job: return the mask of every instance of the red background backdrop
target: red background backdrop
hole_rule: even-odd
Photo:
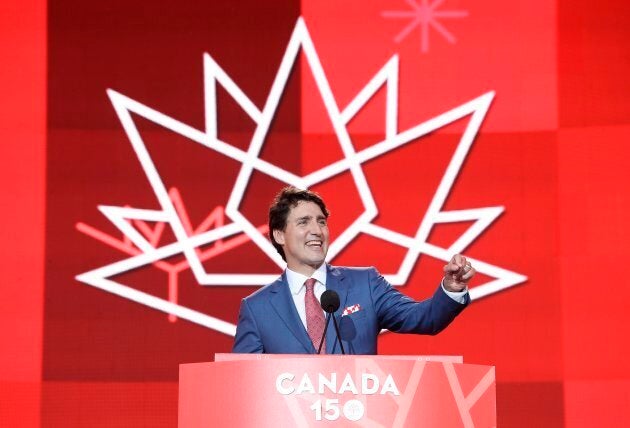
[[[500,205],[506,210],[466,251],[467,255],[528,276],[527,282],[475,302],[448,330],[436,337],[385,335],[380,342],[381,354],[462,354],[466,361],[497,366],[499,426],[614,426],[630,403],[626,312],[630,305],[624,294],[629,231],[625,213],[630,209],[628,154],[630,6],[625,2],[536,1],[521,5],[492,0],[436,2],[438,10],[467,10],[465,17],[440,21],[458,39],[453,45],[431,28],[427,52],[422,52],[418,29],[398,44],[394,38],[409,21],[384,18],[382,11],[410,9],[405,1],[353,1],[335,6],[313,1],[265,2],[90,2],[59,0],[48,2],[4,2],[0,9],[0,70],[3,207],[1,213],[4,279],[0,288],[0,426],[176,426],[177,364],[206,360],[231,348],[231,337],[185,321],[169,322],[167,315],[75,281],[76,275],[121,259],[125,255],[76,230],[79,222],[121,239],[119,232],[96,209],[99,204],[158,209],[158,205],[105,91],[109,87],[196,128],[204,129],[202,53],[209,53],[259,108],[263,106],[297,18],[303,15],[338,104],[344,107],[394,53],[400,58],[399,129],[403,131],[493,89],[497,94],[445,207],[455,210]],[[381,212],[376,223],[412,235],[467,121],[462,120],[365,166],[366,176]],[[294,70],[261,157],[301,175],[340,157],[335,138],[304,60]],[[193,225],[198,225],[214,207],[224,205],[239,165],[147,121],[137,123],[168,186],[178,187]],[[200,287],[187,269],[178,276],[179,302],[234,323],[239,300],[255,287]],[[387,273],[397,270],[404,252],[363,235],[334,261],[341,264],[374,265]],[[346,174],[316,187],[331,204],[333,235],[338,235],[358,213],[359,200]],[[219,93],[220,137],[245,149],[254,127],[224,93]],[[242,268],[244,256],[251,271],[278,272],[252,244],[247,243],[204,264],[208,271],[227,272]],[[349,127],[354,140],[364,147],[382,138],[384,97],[381,92]],[[438,281],[442,262],[422,255],[403,290],[416,298],[427,296]],[[264,224],[265,205],[281,184],[256,175],[242,208],[255,224]],[[123,276],[133,286],[165,297],[167,273],[149,267]],[[430,237],[432,243],[447,245],[463,227],[438,227]]]

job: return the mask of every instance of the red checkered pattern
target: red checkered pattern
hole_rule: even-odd
[[[354,304],[356,305],[349,306],[345,308],[342,314],[342,316],[345,316],[359,311],[360,309],[361,311],[361,306],[358,304]]]

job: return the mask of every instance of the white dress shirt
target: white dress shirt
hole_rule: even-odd
[[[293,271],[288,268],[286,270],[286,276],[296,309],[305,328],[306,328],[306,318],[305,299],[306,287],[304,283],[309,277]],[[320,301],[321,296],[326,289],[327,268],[325,263],[321,263],[323,264],[310,276],[315,279],[316,283],[314,287],[314,294],[318,301]]]

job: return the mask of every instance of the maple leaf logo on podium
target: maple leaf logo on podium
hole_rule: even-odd
[[[101,211],[120,231],[125,238],[119,240],[83,223],[76,224],[79,230],[129,255],[126,259],[77,275],[77,280],[108,292],[167,313],[172,318],[181,318],[229,335],[235,335],[235,324],[177,304],[177,282],[170,276],[189,268],[200,285],[242,286],[247,285],[259,286],[272,282],[278,275],[206,272],[202,261],[250,240],[280,268],[284,268],[284,262],[266,237],[267,227],[253,224],[239,209],[254,170],[299,188],[308,188],[347,171],[353,179],[364,210],[330,245],[327,260],[331,261],[360,234],[370,235],[404,248],[407,252],[397,272],[384,275],[395,286],[405,285],[421,253],[447,262],[452,254],[462,252],[505,210],[500,206],[451,211],[441,210],[495,95],[489,92],[402,132],[398,131],[398,57],[394,56],[381,68],[344,109],[338,106],[304,21],[299,17],[264,106],[260,110],[208,54],[204,54],[205,130],[196,129],[111,89],[107,93],[160,205],[160,211],[126,207],[100,206]],[[388,153],[466,116],[470,119],[415,235],[409,236],[374,224],[378,209],[362,169],[364,163]],[[299,176],[262,159],[260,152],[301,48],[305,56],[345,157],[304,176]],[[239,162],[241,166],[225,208],[225,215],[231,222],[224,223],[222,207],[217,207],[201,225],[193,230],[177,189],[167,189],[132,118],[132,113],[172,131],[202,146]],[[247,152],[218,139],[216,84],[221,85],[256,125]],[[364,149],[356,152],[346,126],[375,94],[382,87],[386,89],[385,139]],[[113,280],[114,276],[151,264],[169,273],[169,299],[149,294]],[[471,298],[477,299],[526,281],[525,276],[479,260],[472,260],[478,272],[495,279],[470,289]],[[426,242],[435,224],[471,221],[472,225],[447,249]],[[159,246],[159,237],[166,224],[170,227],[176,242]],[[186,261],[169,265],[165,259],[182,253]],[[145,222],[156,222],[155,229],[149,228]],[[203,251],[199,247],[214,245]]]

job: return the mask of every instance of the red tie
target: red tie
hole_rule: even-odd
[[[325,320],[323,312],[319,303],[314,293],[314,288],[316,281],[314,278],[310,278],[305,281],[306,290],[305,301],[306,316],[307,332],[311,340],[316,351],[319,348],[323,333],[325,324]],[[326,354],[326,346],[323,344],[321,354]]]

